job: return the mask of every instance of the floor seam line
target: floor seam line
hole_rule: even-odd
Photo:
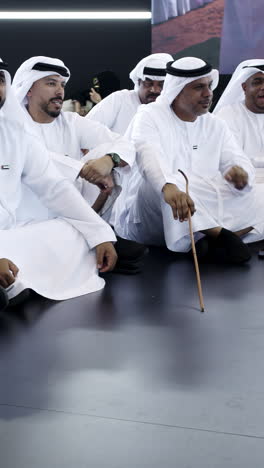
[[[10,404],[0,403],[0,406],[28,409],[41,411],[46,412],[71,415],[74,416],[85,416],[90,418],[94,418],[103,420],[107,420],[140,424],[177,429],[193,431],[204,432],[216,434],[221,435],[227,435],[231,436],[236,437],[250,438],[263,440],[264,436],[260,436],[248,434],[235,433],[231,432],[223,431],[219,431],[211,429],[207,429],[195,427],[175,425],[171,424],[162,423],[147,421],[143,421],[131,419],[121,418],[117,418],[109,416],[96,415],[88,413],[84,413],[52,409],[44,408]]]

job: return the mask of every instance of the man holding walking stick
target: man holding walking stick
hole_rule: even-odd
[[[244,263],[250,259],[250,252],[245,242],[258,240],[264,237],[264,232],[260,231],[264,217],[263,209],[257,200],[256,188],[254,184],[254,169],[250,161],[237,144],[225,123],[208,113],[212,100],[213,92],[218,82],[218,71],[213,69],[209,64],[198,58],[188,57],[167,64],[167,72],[162,93],[156,102],[140,108],[128,131],[137,147],[137,162],[127,185],[118,202],[119,222],[115,227],[119,234],[130,239],[153,245],[165,245],[171,250],[177,252],[188,252],[192,248],[188,223],[188,211],[192,213],[192,226],[198,254],[205,251],[213,260],[218,250],[222,259],[229,263]],[[180,168],[189,178],[189,195],[185,193],[185,180],[178,171]]]

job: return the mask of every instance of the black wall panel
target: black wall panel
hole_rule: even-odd
[[[89,20],[54,20],[50,21],[38,20],[33,21],[23,20],[1,20],[0,12],[0,57],[9,62],[12,76],[21,63],[29,57],[37,55],[44,55],[61,58],[71,70],[72,76],[67,86],[67,95],[86,88],[91,76],[95,73],[108,69],[115,71],[120,76],[122,87],[131,87],[132,85],[128,77],[129,72],[142,57],[151,53],[151,25],[150,20],[97,20],[93,21]],[[140,10],[151,11],[151,0],[129,1],[66,1],[38,1],[36,6],[36,1],[20,1],[10,0],[0,2],[0,10],[48,10],[50,6],[55,10],[73,10],[74,3],[74,9],[99,10],[128,10],[133,11]]]

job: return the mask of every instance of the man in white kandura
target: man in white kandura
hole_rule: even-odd
[[[233,74],[231,79],[215,108],[214,113],[228,124],[229,128],[235,136],[240,146],[250,159],[256,171],[256,182],[262,185],[258,186],[259,199],[263,199],[264,193],[264,59],[253,59],[244,61],[238,66]],[[259,254],[263,259],[264,255],[264,251],[260,250]]]
[[[166,73],[166,64],[173,59],[169,54],[161,53],[157,53],[143,58],[130,73],[130,78],[134,84],[134,90],[129,90],[125,89],[112,93],[95,106],[87,115],[85,119],[98,121],[104,124],[111,130],[120,134],[124,134],[127,128],[138,109],[141,104],[148,104],[155,101],[160,94],[162,89]]]
[[[87,204],[71,183],[60,175],[50,159],[47,151],[30,132],[23,121],[22,112],[10,86],[11,80],[6,64],[1,59],[0,64],[0,181],[1,185],[0,204],[1,215],[0,220],[0,308],[7,306],[9,301],[15,303],[19,295],[28,288],[48,298],[58,300],[80,296],[103,288],[104,280],[98,276],[97,269],[103,272],[111,270],[116,263],[116,253],[112,243],[116,238],[110,226],[97,215]],[[17,223],[16,212],[21,197],[22,181],[34,191],[48,208],[54,212],[55,219],[37,223],[22,225]]]
[[[238,66],[224,92],[218,102],[215,108],[214,113],[228,124],[229,128],[235,136],[240,146],[251,160],[256,170],[256,181],[260,183],[264,183],[264,59],[245,60]]]
[[[62,111],[62,106],[66,84],[70,76],[70,71],[61,60],[49,57],[37,56],[26,60],[19,68],[15,74],[12,87],[24,111],[25,119],[33,131],[51,153],[52,158],[63,175],[73,181],[88,203],[108,222],[112,224],[111,219],[114,202],[120,191],[120,175],[129,171],[135,157],[135,153],[133,144],[121,136],[111,131],[103,124],[87,120],[75,113]],[[116,245],[119,255],[119,259],[115,271],[133,274],[139,272],[142,266],[142,258],[145,248],[134,243],[118,238]],[[24,189],[23,196],[18,212],[23,219],[27,216],[36,219],[47,219],[47,211],[28,189]],[[83,153],[88,153],[84,158]]]
[[[254,169],[250,161],[240,148],[225,123],[208,112],[212,101],[213,90],[218,84],[218,71],[198,58],[187,57],[170,63],[167,67],[167,74],[162,93],[155,103],[140,108],[129,130],[138,150],[137,164],[134,169],[127,191],[118,205],[119,213],[116,231],[121,235],[147,244],[166,245],[170,250],[178,252],[188,252],[191,247],[187,217],[189,209],[193,217],[193,228],[196,241],[208,247],[211,258],[220,250],[228,262],[240,263],[249,260],[250,254],[248,247],[240,238],[250,232],[254,239],[263,238],[263,210],[256,208],[256,193],[253,187]],[[185,194],[185,180],[178,170],[183,170],[189,178],[190,186],[190,197]]]

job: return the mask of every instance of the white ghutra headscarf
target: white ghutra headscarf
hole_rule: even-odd
[[[3,106],[0,110],[0,116],[6,119],[15,121],[21,124],[25,124],[25,119],[24,114],[11,86],[11,77],[8,71],[8,64],[0,58],[0,70],[4,73],[6,85],[6,97],[5,102]]]
[[[21,105],[27,105],[27,94],[30,89],[34,83],[38,80],[51,75],[56,75],[60,76],[65,79],[66,83],[70,77],[70,71],[61,60],[54,58],[42,56],[37,56],[29,59],[22,63],[16,72],[13,80],[12,87]]]
[[[157,54],[152,54],[142,59],[130,73],[129,75],[130,79],[134,82],[135,87],[133,88],[137,91],[139,88],[138,79],[145,80],[147,77],[151,80],[164,81],[166,74],[166,67],[167,63],[174,59],[170,54],[164,53],[155,53]]]
[[[167,74],[164,83],[163,89],[160,96],[157,98],[157,102],[162,102],[171,105],[173,101],[179,94],[187,84],[204,77],[211,76],[213,81],[212,90],[213,90],[218,86],[219,76],[218,70],[212,68],[211,65],[201,59],[193,57],[185,57],[169,63],[167,67]]]
[[[233,74],[231,79],[218,102],[213,112],[216,113],[223,107],[234,104],[238,102],[244,101],[245,96],[243,91],[242,84],[249,78],[253,75],[259,72],[264,73],[264,63],[264,59],[252,59],[241,62],[237,67]],[[263,69],[258,68],[258,66],[263,68]]]

